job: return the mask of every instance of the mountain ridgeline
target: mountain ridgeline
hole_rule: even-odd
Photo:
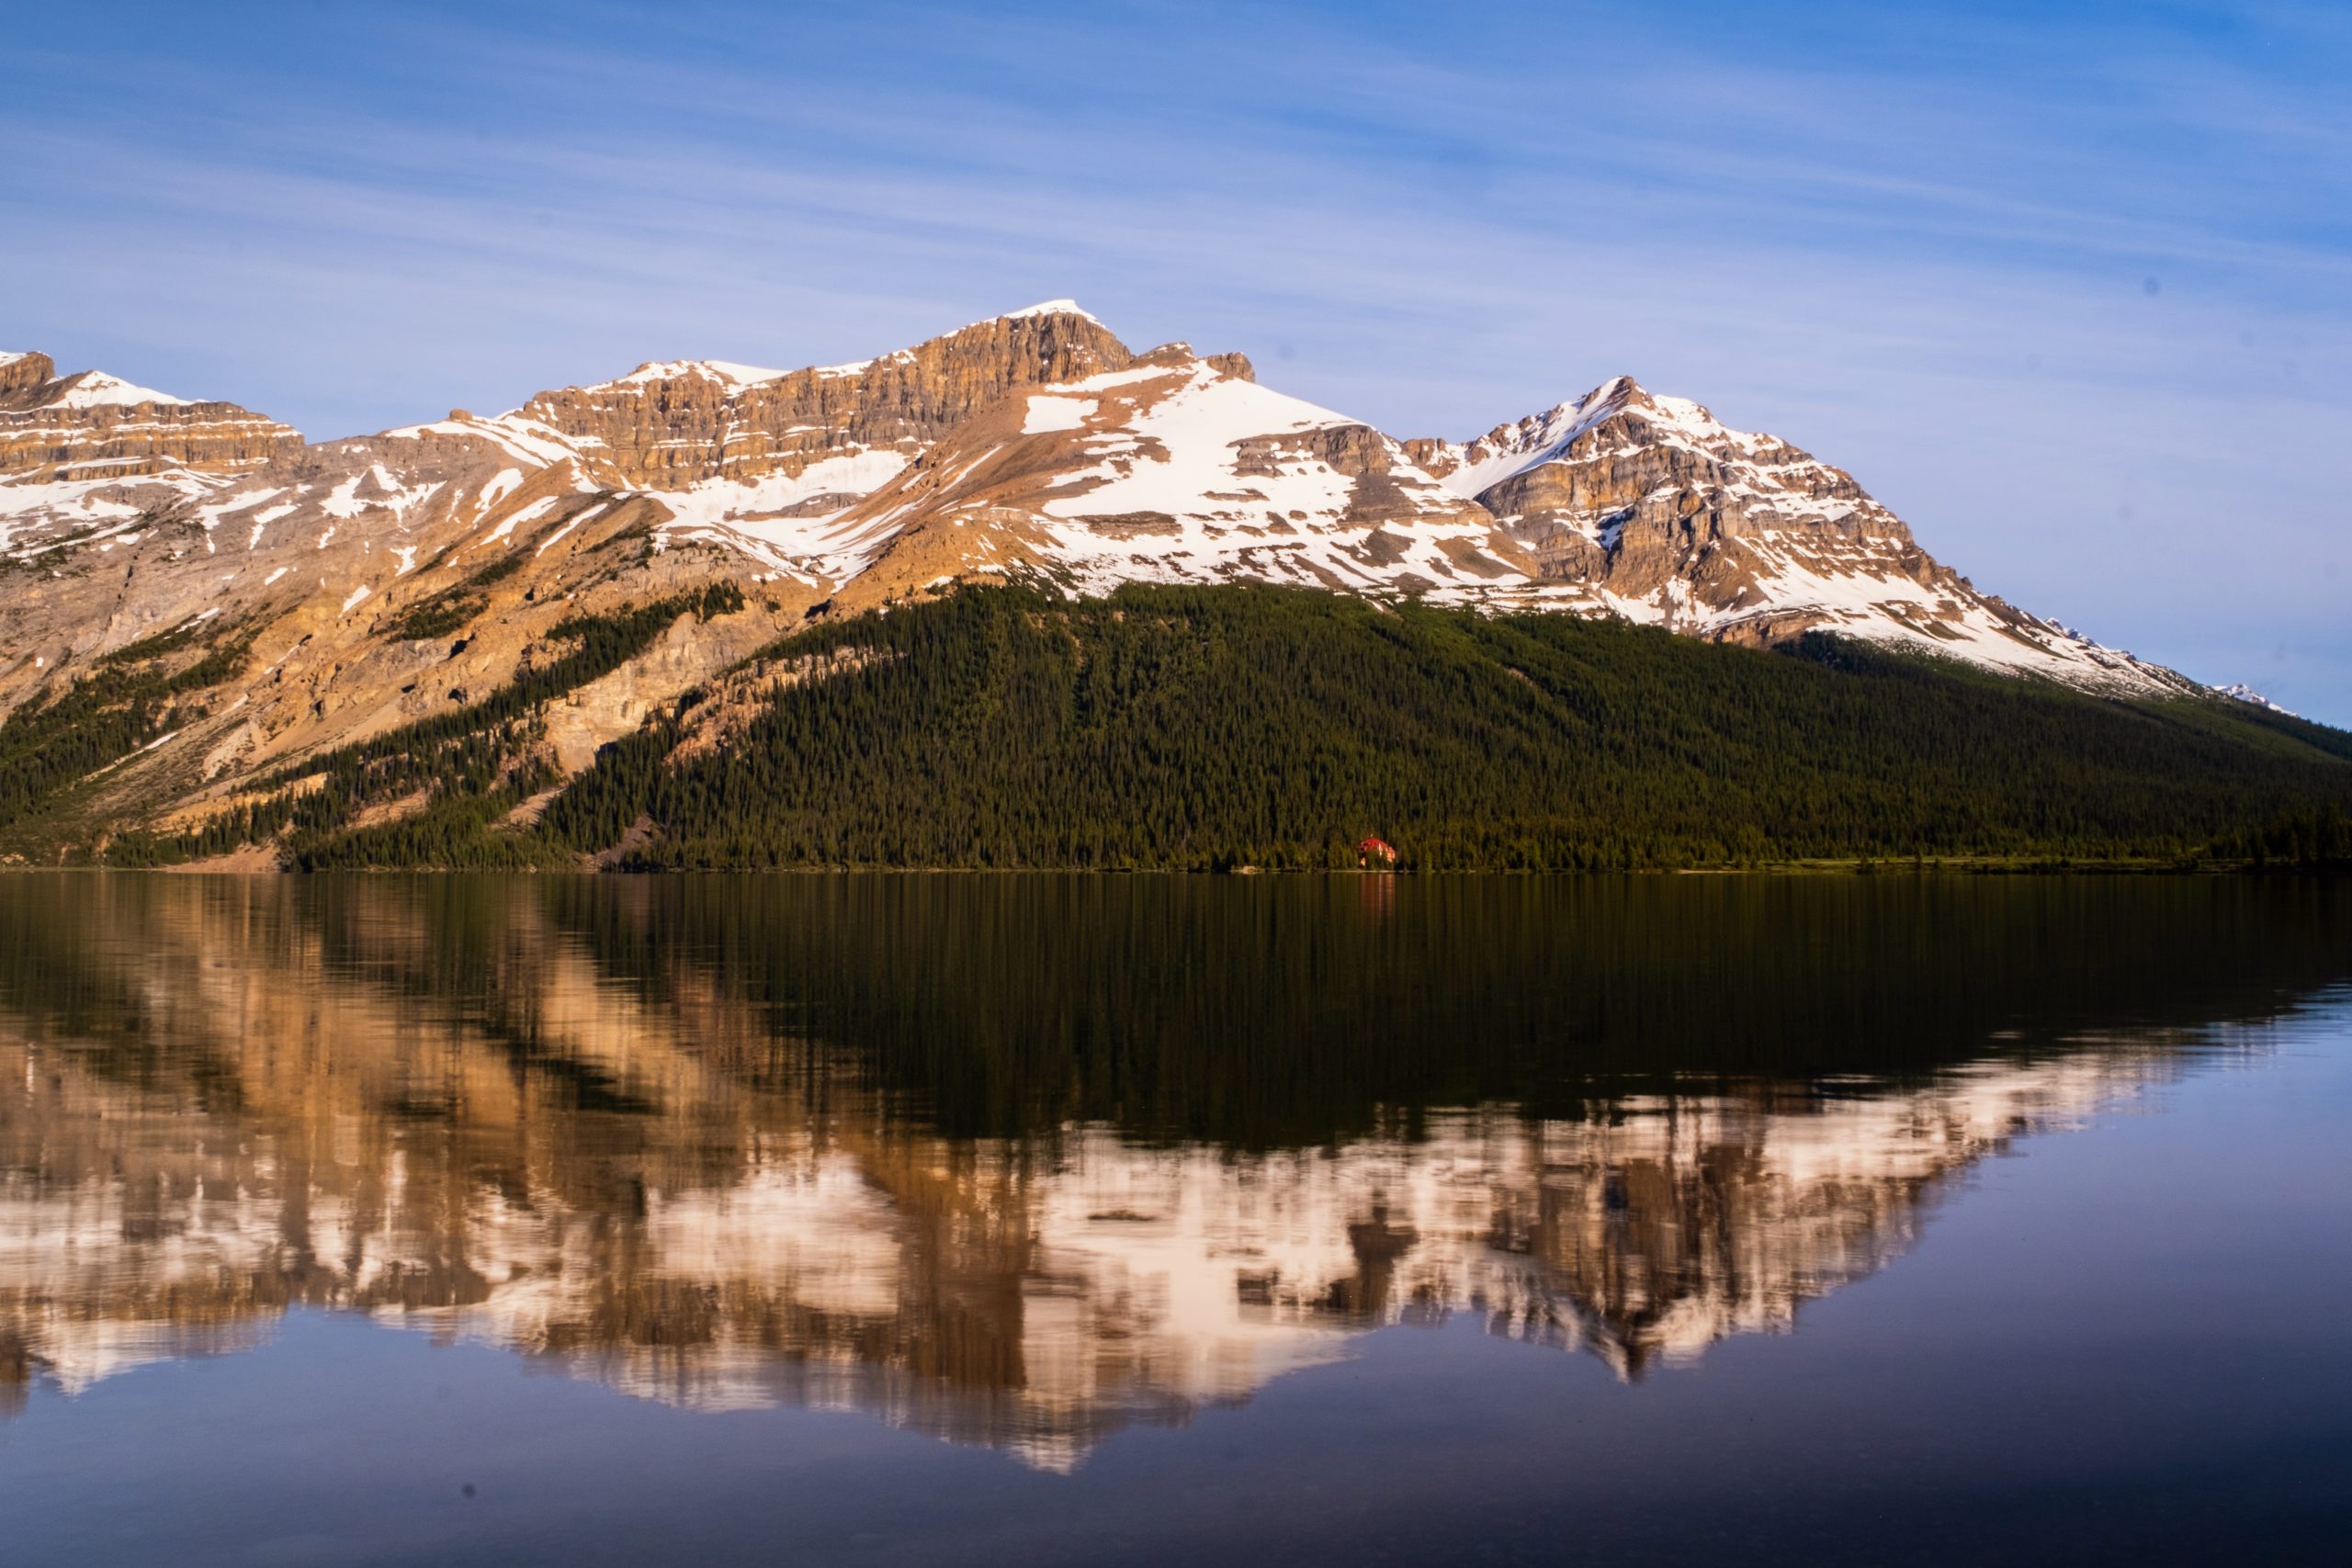
[[[30,353],[0,355],[0,858],[19,863],[356,866],[1337,868],[1376,834],[1412,869],[1732,867],[1804,861],[2331,864],[2345,859],[2352,738],[2141,660],[1975,588],[1839,468],[1625,378],[1470,440],[1403,439],[1260,386],[1247,358],[1172,344],[1136,353],[1066,299],[1009,313],[867,361],[784,372],[718,360],[652,362],[610,382],[539,393],[518,409],[318,443],[232,402],[185,400]]]

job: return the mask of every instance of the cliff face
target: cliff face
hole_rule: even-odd
[[[0,353],[0,406],[14,408],[32,391],[50,383],[54,378],[54,362],[49,355],[29,352]]]
[[[539,393],[520,412],[607,457],[627,483],[654,489],[681,489],[701,480],[798,475],[823,459],[876,451],[912,457],[953,426],[1015,388],[1071,379],[1125,366],[1128,352],[1101,323],[1065,301],[981,322],[866,362],[785,372],[716,361],[650,363],[610,383]]]
[[[51,356],[37,353],[0,355],[0,476],[21,476],[35,480],[128,479],[181,468],[205,473],[229,473],[258,468],[277,457],[299,451],[303,442],[298,431],[226,401],[192,401],[141,388],[95,370],[59,378]]]

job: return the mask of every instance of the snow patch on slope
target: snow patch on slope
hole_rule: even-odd
[[[1453,450],[1460,465],[1439,480],[1451,492],[1467,500],[1521,473],[1564,457],[1570,445],[1622,407],[1634,385],[1630,378],[1618,377],[1575,403],[1562,403],[1544,414],[1520,423],[1515,438],[1489,446],[1490,436]]]
[[[882,536],[912,525],[971,530],[957,552],[970,571],[1041,571],[1077,592],[1105,593],[1125,581],[1206,582],[1249,579],[1358,592],[1383,592],[1453,579],[1491,534],[1491,519],[1447,494],[1393,442],[1338,412],[1273,392],[1196,359],[1145,364],[1030,395],[1020,436],[957,455],[863,525]],[[1329,454],[1344,448],[1366,461],[1363,476],[1334,468]],[[1376,515],[1358,513],[1359,491],[1368,480],[1380,496]],[[1090,405],[1080,420],[1056,404]]]
[[[646,362],[626,376],[582,389],[597,390],[643,385],[693,377],[717,380],[732,391],[783,377],[790,372],[716,359]]]
[[[1340,414],[1221,374],[1196,361],[1185,370],[1112,373],[1073,383],[1075,392],[1098,391],[1161,377],[1178,381],[1169,393],[1141,406],[1126,426],[1086,446],[1095,464],[1069,474],[1067,484],[1086,487],[1044,502],[1048,516],[1066,518],[1152,513],[1202,520],[1234,521],[1251,511],[1328,513],[1344,507],[1351,482],[1317,460],[1277,461],[1273,475],[1242,475],[1237,468],[1237,444],[1258,438],[1356,423]]]
[[[1032,434],[1082,428],[1086,419],[1099,405],[1095,398],[1048,394],[1034,394],[1029,397],[1022,433]]]
[[[133,384],[101,371],[92,370],[67,378],[67,389],[41,407],[51,408],[89,408],[106,406],[135,406],[150,404],[189,405],[189,400]]]
[[[701,540],[732,547],[795,578],[841,580],[863,566],[872,552],[854,544],[838,521],[857,501],[898,477],[907,465],[905,456],[892,450],[868,450],[824,457],[795,475],[771,474],[752,479],[711,479],[680,491],[650,491],[673,515],[658,535],[664,545],[673,538]],[[808,505],[825,497],[841,497],[837,505],[816,507]]]
[[[383,433],[383,439],[417,439],[429,435],[469,437],[495,444],[508,457],[537,468],[570,459],[580,460],[579,446],[555,428],[514,412],[491,418],[471,415],[393,429]]]

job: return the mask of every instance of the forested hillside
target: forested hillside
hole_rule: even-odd
[[[1353,865],[1364,834],[1389,839],[1410,868],[1563,869],[1740,864],[1812,857],[2010,856],[2080,860],[2190,857],[2251,825],[2352,799],[2352,737],[2217,699],[2119,702],[1818,637],[1777,653],[1713,646],[1637,627],[1552,615],[1486,616],[1261,587],[1127,589],[1106,600],[1075,602],[1021,589],[965,589],[944,601],[813,628],[780,651],[802,655],[859,650],[850,672],[776,692],[720,745],[673,755],[696,718],[690,706],[617,744],[551,806],[532,833],[458,840],[423,858],[458,862],[563,858],[631,840],[628,866],[1322,867]],[[304,846],[311,865],[417,859],[417,848],[363,832]]]
[[[2338,854],[2342,807],[2352,803],[2352,736],[2215,697],[2117,700],[1819,637],[1768,652],[1707,644],[1632,626],[1546,615],[1494,616],[1259,586],[1128,588],[1105,600],[1072,600],[1029,588],[967,587],[940,601],[820,624],[768,650],[760,670],[821,669],[822,678],[691,692],[553,795],[538,704],[630,656],[672,619],[741,604],[675,600],[570,628],[575,649],[463,712],[290,768],[260,795],[191,829],[113,833],[63,852],[118,864],[170,863],[262,843],[296,867],[613,865],[625,869],[830,866],[1279,869],[1352,867],[1363,836],[1390,840],[1407,869],[1616,869],[1749,866],[1794,861],[2002,857],[2027,862],[2186,863],[2211,854],[2291,864]],[[28,761],[53,745],[21,714],[5,727]]]

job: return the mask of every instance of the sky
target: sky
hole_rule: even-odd
[[[717,357],[785,367],[856,359],[1039,299],[1073,296],[1136,348],[1173,339],[1250,354],[1266,384],[1406,434],[1471,435],[1625,374],[1844,466],[1980,588],[2214,683],[2247,682],[2307,716],[2352,723],[2352,6],[2323,4],[1582,5],[605,6],[198,6],[30,7],[11,17],[0,120],[0,345],[270,412],[322,440],[469,408],[486,412],[658,358]]]

